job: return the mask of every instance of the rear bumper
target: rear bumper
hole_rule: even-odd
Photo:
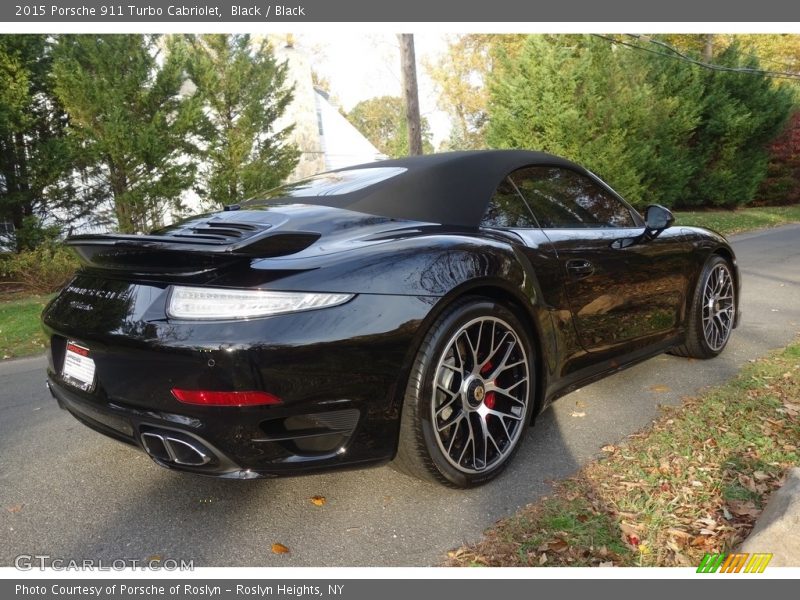
[[[98,405],[88,401],[48,376],[48,388],[60,407],[68,412],[85,425],[96,431],[119,441],[139,447],[144,450],[159,464],[164,467],[196,472],[201,474],[233,478],[253,478],[259,475],[236,464],[221,450],[215,447],[209,442],[192,433],[184,426],[175,427],[174,419],[179,415],[158,415],[135,409],[114,404]],[[203,456],[206,460],[195,460],[193,465],[190,458],[180,455],[176,458],[175,451],[162,451],[147,440],[154,434],[166,437],[172,433],[175,441],[191,444],[199,456]]]
[[[385,463],[395,456],[399,426],[400,404],[408,367],[415,351],[421,323],[432,305],[417,297],[360,296],[347,305],[305,313],[244,322],[212,323],[183,323],[153,322],[125,336],[89,331],[77,331],[56,315],[45,315],[45,327],[52,339],[47,382],[59,405],[89,427],[115,439],[142,448],[161,466],[205,475],[234,478],[270,477]],[[261,390],[282,398],[280,405],[236,407],[210,407],[178,403],[169,390],[175,389]],[[66,339],[82,343],[96,362],[96,384],[90,392],[71,386],[61,376]]]

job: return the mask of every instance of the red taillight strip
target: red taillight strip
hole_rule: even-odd
[[[213,406],[238,406],[271,405],[279,404],[282,402],[280,398],[266,392],[258,391],[220,391],[198,390],[188,390],[173,388],[171,391],[174,397],[179,401],[186,404]]]

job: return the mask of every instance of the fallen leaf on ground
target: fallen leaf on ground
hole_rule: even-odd
[[[675,529],[668,529],[667,532],[668,534],[673,536],[674,537],[686,540],[687,539],[692,536],[686,532],[681,530]]]
[[[663,393],[671,391],[671,387],[664,385],[654,385],[649,388],[650,391],[658,393]]]
[[[621,538],[624,543],[636,549],[640,543],[639,530],[638,526],[632,525],[623,521],[619,525],[622,532]]]
[[[755,507],[752,501],[743,502],[741,501],[729,501],[728,503],[730,512],[735,515],[740,516],[758,516],[761,511]]]
[[[585,412],[581,412],[573,411],[570,416],[575,417],[585,417],[586,415],[586,413]]]
[[[692,540],[691,545],[694,546],[705,546],[709,540],[709,538],[701,536],[697,536]]]
[[[552,551],[560,553],[565,551],[570,546],[567,542],[561,539],[552,541],[548,545],[548,549]]]
[[[271,551],[275,554],[285,554],[290,552],[289,548],[284,545],[280,543],[273,543],[271,547]]]
[[[326,497],[317,495],[312,497],[311,496],[310,500],[314,505],[320,507],[326,504]]]
[[[784,400],[783,404],[786,411],[790,416],[794,416],[800,413],[800,404],[794,403]]]
[[[11,513],[17,513],[21,511],[24,505],[22,504],[18,504],[7,507],[6,510]]]
[[[739,483],[745,488],[750,491],[755,493],[758,491],[756,487],[755,483],[752,478],[746,475],[740,473],[738,476]]]

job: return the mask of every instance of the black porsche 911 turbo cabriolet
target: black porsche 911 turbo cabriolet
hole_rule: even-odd
[[[262,198],[182,221],[147,235],[74,236],[67,242],[83,260],[80,271],[43,312],[43,324],[50,339],[49,386],[58,403],[90,428],[142,448],[161,466],[207,475],[248,479],[392,462],[407,473],[461,488],[492,480],[509,462],[533,421],[557,396],[662,352],[711,359],[723,350],[738,319],[739,276],[733,251],[722,236],[703,229],[675,226],[669,210],[652,204],[642,216],[592,173],[566,160],[542,153],[510,150],[449,153],[373,163],[326,173],[272,190]]]

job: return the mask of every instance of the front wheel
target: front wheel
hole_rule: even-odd
[[[430,329],[416,357],[405,393],[398,453],[394,465],[405,473],[454,487],[470,487],[490,481],[503,470],[519,447],[530,421],[534,394],[534,349],[520,319],[508,308],[490,299],[470,298],[459,302],[444,312]]]
[[[736,312],[736,289],[730,265],[724,258],[718,255],[712,255],[706,263],[695,290],[686,331],[686,340],[684,344],[675,348],[672,353],[677,355],[703,359],[712,358],[720,354],[728,343],[735,322]]]

